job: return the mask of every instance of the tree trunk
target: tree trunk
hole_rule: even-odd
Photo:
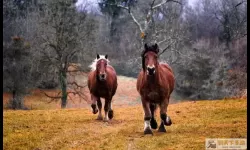
[[[66,108],[67,102],[67,87],[66,78],[67,76],[65,71],[61,71],[59,76],[61,87],[62,92],[61,103],[61,108]]]
[[[12,109],[23,109],[24,108],[23,105],[23,99],[21,95],[16,92],[18,91],[14,90],[12,92],[12,98],[11,105]]]

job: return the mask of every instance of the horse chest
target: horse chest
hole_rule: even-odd
[[[94,94],[101,97],[105,97],[109,95],[109,89],[105,86],[98,86],[95,91]]]
[[[146,88],[148,89],[144,90],[144,93],[146,97],[146,99],[152,102],[159,103],[161,101],[162,97],[162,93],[161,89],[157,86],[153,86],[155,87]]]

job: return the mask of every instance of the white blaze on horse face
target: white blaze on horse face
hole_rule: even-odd
[[[147,128],[151,129],[150,122],[150,120],[145,120],[144,123],[144,130]]]
[[[147,65],[147,68],[151,69],[155,68],[155,65]]]
[[[109,60],[105,58],[105,55],[100,55],[100,57],[98,60],[97,58],[93,61],[91,65],[88,66],[91,68],[91,71],[95,71],[96,69],[96,65],[99,60],[103,59],[107,61],[108,64],[109,62]]]

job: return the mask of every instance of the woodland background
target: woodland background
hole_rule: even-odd
[[[118,75],[136,78],[141,68],[141,54],[143,43],[158,43],[160,47],[160,60],[169,63],[174,71],[176,81],[173,99],[202,99],[221,99],[225,97],[240,96],[247,87],[247,0],[197,0],[191,7],[187,0],[169,0],[165,1],[151,0],[114,0],[84,1],[80,3],[74,0],[3,0],[3,93],[12,93],[8,107],[15,109],[25,109],[23,102],[25,96],[29,95],[32,89],[59,89],[58,93],[53,95],[45,94],[52,99],[60,99],[62,108],[66,107],[69,94],[79,95],[84,101],[86,95],[82,88],[86,87],[86,82],[74,79],[78,72],[87,74],[90,70],[89,66],[95,58],[97,53],[102,54],[108,54],[111,64],[116,70]],[[99,7],[93,7],[94,2]]]

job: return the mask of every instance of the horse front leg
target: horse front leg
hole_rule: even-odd
[[[157,125],[158,127],[157,122],[155,119],[155,116],[156,104],[150,103],[150,109],[152,116],[151,121],[150,119],[150,124],[152,129],[157,129]]]
[[[153,134],[153,133],[151,129],[150,121],[152,116],[151,114],[150,107],[150,103],[144,99],[142,99],[142,103],[144,111],[144,134]]]
[[[99,111],[98,110],[96,107],[96,102],[98,98],[99,97],[97,97],[92,94],[91,95],[92,104],[91,105],[93,114],[95,114]]]
[[[104,121],[107,122],[109,121],[108,112],[109,112],[111,100],[106,98],[105,99],[105,103],[104,108],[105,114]]]
[[[113,114],[112,103],[112,99],[111,99],[109,104],[109,108],[108,115],[109,119],[112,119],[113,118]]]
[[[167,109],[169,102],[169,98],[167,98],[162,102],[161,102],[160,106],[160,110],[161,124],[158,130],[160,132],[166,132],[166,130],[164,126],[164,125],[169,126],[173,123],[172,122],[169,116],[167,116]]]
[[[97,99],[97,104],[99,112],[97,119],[98,120],[103,120],[102,111],[102,103],[100,98]]]

